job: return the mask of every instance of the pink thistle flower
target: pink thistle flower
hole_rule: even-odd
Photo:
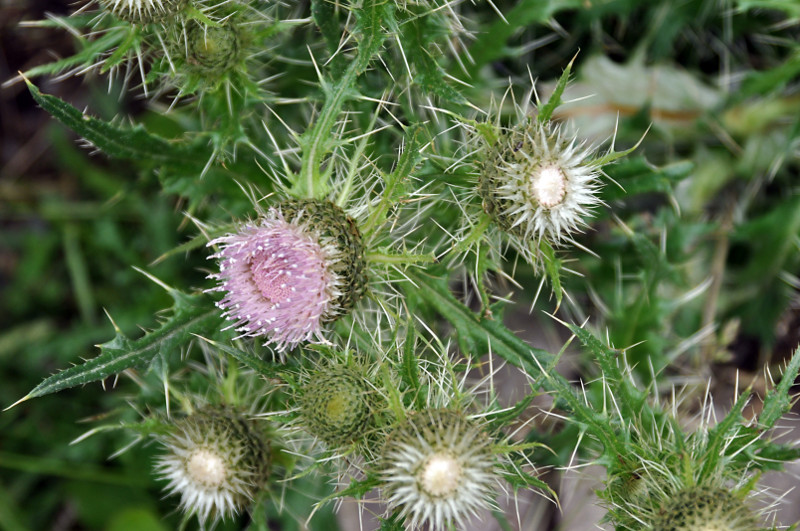
[[[322,341],[321,331],[324,323],[335,319],[341,309],[336,300],[342,295],[340,288],[342,281],[334,266],[340,254],[335,242],[316,231],[303,221],[303,209],[295,213],[292,219],[278,208],[271,208],[265,216],[254,222],[247,223],[235,234],[229,234],[212,241],[207,245],[220,245],[220,251],[210,257],[219,259],[220,273],[209,276],[219,281],[219,286],[210,290],[224,292],[226,296],[216,305],[224,310],[223,317],[234,322],[231,326],[247,337],[267,336],[266,344],[275,344],[279,352],[308,340],[316,339]]]

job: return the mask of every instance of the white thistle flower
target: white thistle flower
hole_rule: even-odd
[[[267,442],[249,421],[226,409],[205,409],[175,423],[174,432],[162,441],[167,452],[158,459],[157,470],[160,477],[169,481],[166,489],[172,494],[181,494],[180,508],[187,513],[196,515],[200,522],[232,516],[242,510],[254,497],[266,480],[269,469],[269,451]]]
[[[566,239],[586,225],[585,218],[591,215],[593,208],[600,203],[598,195],[600,169],[589,161],[594,149],[577,140],[576,135],[565,135],[561,127],[550,122],[542,123],[532,120],[526,124],[505,130],[494,146],[489,146],[482,166],[478,189],[485,210],[494,220],[500,228],[517,240],[519,247],[529,247],[531,242],[543,239],[556,243]]]
[[[101,2],[104,7],[119,18],[133,24],[145,24],[153,22],[166,22],[171,21],[174,17],[185,5],[185,0],[102,0]]]
[[[496,458],[492,450],[490,437],[471,419],[456,410],[441,409],[413,413],[389,435],[383,454],[384,469],[382,473],[384,496],[391,509],[399,509],[409,528],[426,525],[433,530],[445,529],[452,523],[463,526],[465,518],[476,516],[478,511],[491,506],[495,485],[501,479],[496,470]]]

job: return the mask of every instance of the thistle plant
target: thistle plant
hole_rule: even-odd
[[[184,511],[196,514],[201,523],[214,519],[229,517],[239,512],[250,503],[269,475],[270,456],[268,443],[255,426],[234,411],[222,409],[204,409],[176,422],[170,435],[163,440],[165,451],[158,461],[156,469],[161,478],[169,481],[166,489],[181,496],[180,506]]]
[[[77,42],[77,52],[21,73],[35,102],[101,154],[82,165],[86,183],[106,194],[90,217],[77,208],[44,209],[48,222],[64,218],[63,239],[42,249],[61,248],[84,324],[48,340],[76,360],[75,346],[109,331],[92,323],[101,304],[110,318],[113,338],[99,345],[99,353],[46,378],[3,413],[57,416],[34,399],[83,385],[70,396],[94,396],[99,381],[116,386],[81,414],[95,422],[77,442],[98,462],[118,443],[121,466],[141,475],[137,492],[170,528],[453,530],[484,526],[488,529],[746,530],[783,528],[799,518],[781,507],[797,495],[774,488],[768,475],[800,457],[800,450],[782,430],[790,424],[800,363],[797,333],[800,281],[800,202],[797,196],[797,10],[788,2],[733,2],[721,11],[709,0],[636,6],[632,3],[389,1],[283,3],[198,0],[101,0],[26,26],[66,28]],[[601,470],[595,502],[605,515],[596,522],[572,522],[563,477],[578,477],[589,467]],[[110,95],[84,110],[37,87],[74,75],[107,81]],[[96,176],[120,161],[119,174],[105,187]],[[96,234],[77,236],[85,219],[98,220]],[[116,99],[142,101],[132,117]],[[11,291],[8,301],[26,301],[26,293]],[[0,335],[0,355],[13,341]],[[0,510],[0,525],[16,513]]]

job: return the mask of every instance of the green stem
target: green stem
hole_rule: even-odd
[[[492,221],[492,217],[485,213],[482,213],[478,223],[471,230],[469,235],[455,246],[451,252],[458,254],[465,251],[471,247],[472,245],[480,240]]]
[[[302,156],[299,177],[292,188],[292,194],[299,197],[319,198],[325,196],[328,190],[327,177],[329,172],[321,172],[320,168],[325,157],[330,151],[331,140],[330,135],[350,90],[358,74],[355,61],[348,68],[342,78],[336,82],[327,94],[325,103],[316,122],[308,129],[301,140]]]

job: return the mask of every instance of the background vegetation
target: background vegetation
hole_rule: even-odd
[[[565,265],[581,273],[560,276],[567,298],[558,306],[547,285],[528,318],[540,280],[527,267],[517,267],[517,288],[497,276],[491,294],[502,298],[513,290],[515,303],[496,313],[526,337],[553,339],[545,347],[556,353],[570,333],[543,313],[589,327],[625,353],[638,381],[660,393],[688,385],[687,416],[697,412],[696,401],[707,381],[719,402],[730,405],[737,376],[763,396],[766,367],[776,376],[800,341],[800,178],[800,94],[800,6],[791,0],[692,0],[688,1],[512,0],[456,4],[466,29],[458,53],[447,50],[442,25],[425,26],[425,18],[389,32],[408,49],[415,76],[403,73],[400,51],[391,39],[381,52],[397,82],[395,87],[382,66],[362,76],[358,89],[372,98],[396,99],[403,124],[427,121],[436,146],[446,153],[457,139],[444,133],[426,104],[463,113],[488,109],[512,80],[522,96],[534,77],[545,101],[572,58],[572,77],[553,118],[572,121],[590,141],[605,142],[616,132],[617,149],[632,147],[649,130],[637,151],[611,166],[601,196],[606,204],[578,242],[597,254],[569,252]],[[139,268],[184,291],[209,288],[205,252],[179,247],[199,235],[189,216],[215,221],[247,215],[250,204],[235,182],[213,172],[203,179],[162,170],[146,159],[135,164],[96,153],[36,106],[23,82],[5,85],[0,102],[0,130],[3,136],[0,193],[0,405],[12,405],[52,373],[99,353],[95,347],[115,335],[105,311],[122,332],[134,338],[159,324],[155,311],[173,304],[166,291],[133,268]],[[23,403],[0,415],[0,529],[44,529],[158,530],[176,528],[180,518],[151,475],[154,444],[143,444],[123,453],[131,435],[117,431],[69,444],[106,415],[134,421],[138,415],[127,403],[160,391],[131,371],[120,377],[67,390]],[[146,99],[134,82],[130,92],[94,72],[82,77],[37,77],[38,88],[102,119],[125,123],[132,117],[153,133],[170,139],[209,128],[179,106],[174,114],[164,115],[165,99]],[[308,53],[327,58],[334,42],[324,26],[306,24],[285,29],[271,42],[266,102],[299,131],[325,99]],[[47,49],[65,57],[75,52],[75,41],[61,27],[22,28],[20,22],[42,19],[48,11],[66,15],[73,6],[19,1],[0,6],[0,82],[48,61]],[[390,171],[403,132],[383,115],[379,124],[393,127],[368,146],[376,168]],[[462,182],[432,150],[415,176],[438,195],[444,182]],[[258,157],[245,144],[238,146],[238,179],[269,191],[269,178],[253,163]],[[588,381],[598,377],[593,355],[575,350],[565,376]],[[366,99],[348,102],[354,132],[368,131],[375,104]],[[544,440],[561,455],[550,464],[562,464],[574,431],[550,432]],[[297,514],[305,514],[303,490],[324,498],[327,485],[311,482],[292,491]],[[419,312],[432,318],[446,311],[422,291]],[[315,529],[333,529],[332,505],[312,520]],[[296,528],[303,519],[273,514],[275,528]],[[271,114],[254,110],[251,127],[263,120],[276,130],[281,127]],[[285,11],[309,18],[311,4],[302,2]],[[352,58],[340,56],[325,67],[334,74]],[[230,137],[207,139],[231,152]],[[469,337],[456,338],[467,349],[481,346]],[[438,264],[429,270],[445,279],[450,272]],[[464,46],[475,60],[460,67]],[[560,516],[553,516],[548,524],[557,530]],[[241,528],[242,522],[227,523],[222,528]]]

